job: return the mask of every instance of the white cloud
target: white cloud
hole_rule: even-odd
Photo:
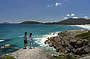
[[[75,16],[74,12],[73,14],[72,12],[71,16]]]
[[[74,17],[76,15],[73,13],[65,15],[68,17]]]
[[[65,15],[68,16],[70,16],[70,14]]]
[[[72,18],[77,19],[79,17],[74,17]]]
[[[88,19],[88,16],[84,16],[85,19]]]
[[[68,17],[64,17],[64,19],[68,19]]]
[[[61,6],[63,4],[61,3],[56,2],[55,6],[58,7],[56,6]]]

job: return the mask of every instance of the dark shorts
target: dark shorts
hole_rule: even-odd
[[[27,40],[24,40],[24,43],[27,44]]]

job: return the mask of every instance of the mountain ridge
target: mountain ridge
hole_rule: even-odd
[[[26,21],[19,23],[22,24],[54,24],[67,25],[79,25],[90,24],[90,19],[80,18],[68,18],[70,19],[61,20],[63,21],[53,22],[48,22],[44,23],[35,21]]]
[[[1,24],[50,24],[54,25],[52,24],[63,25],[81,25],[90,24],[90,19],[80,18],[69,18],[61,21],[53,22],[45,22],[33,21],[25,21],[18,23],[7,23],[9,22],[0,23]]]

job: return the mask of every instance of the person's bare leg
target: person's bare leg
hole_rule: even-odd
[[[31,42],[30,44],[30,50],[31,48]]]
[[[26,48],[26,43],[24,43],[24,48]]]
[[[25,49],[26,47],[26,42],[25,44]]]

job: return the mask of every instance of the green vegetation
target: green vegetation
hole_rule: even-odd
[[[90,41],[90,31],[86,32],[88,33],[84,33],[76,35],[76,37],[83,39],[86,39]]]
[[[1,57],[0,58],[1,59],[16,59],[12,56],[3,56]]]
[[[54,24],[67,25],[79,25],[90,24],[90,19],[80,18],[74,19],[76,18],[70,18],[68,19],[56,22],[49,22],[45,23],[34,21],[25,21],[19,24]]]
[[[70,25],[79,25],[90,24],[90,20],[89,19],[79,18],[71,18],[58,22],[59,24]]]
[[[46,23],[35,21],[24,21],[20,23],[19,24],[52,24],[65,25],[79,25],[90,24],[90,19],[80,18],[68,18],[70,19],[61,20],[63,21],[51,22],[46,22]],[[3,22],[5,23],[0,23],[1,24],[17,24],[19,23],[13,23]]]
[[[65,59],[65,57],[63,56],[54,56],[54,59]],[[53,59],[53,58],[52,57],[52,59]]]
[[[79,59],[75,57],[74,57],[71,55],[67,55],[66,57],[64,56],[55,56],[50,59]]]
[[[72,55],[68,55],[67,54],[66,59],[79,59],[77,58],[72,56]]]
[[[40,22],[32,21],[25,21],[21,23],[19,24],[42,24]]]

